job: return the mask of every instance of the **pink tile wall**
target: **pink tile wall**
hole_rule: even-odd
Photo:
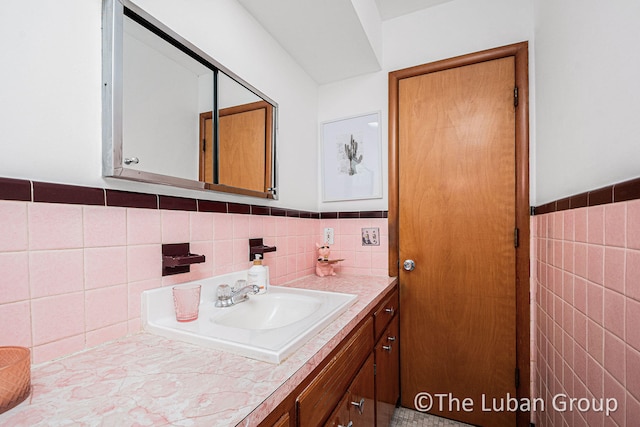
[[[387,220],[320,220],[285,217],[122,208],[5,201],[0,200],[0,344],[31,347],[34,364],[44,362],[140,331],[140,294],[145,290],[249,268],[248,238],[264,237],[266,245],[277,245],[277,252],[265,254],[265,264],[269,266],[271,283],[275,285],[314,273],[316,256],[315,242],[322,243],[322,229],[328,223],[335,228],[336,242],[332,256],[346,258],[337,271],[344,274],[387,275]],[[192,252],[206,255],[206,263],[193,265],[190,273],[161,277],[161,244],[190,241]],[[381,246],[361,247],[359,227],[381,227]]]
[[[334,244],[330,245],[331,251],[330,258],[345,259],[336,265],[335,269],[337,273],[379,276],[388,276],[388,234],[387,219],[326,219],[320,221],[318,238],[315,243],[324,244],[323,231],[326,227],[334,228]],[[375,246],[362,246],[362,228],[375,228],[379,228],[380,232],[379,245]]]
[[[544,412],[541,408],[535,413],[536,425],[543,426],[583,425],[596,426],[633,426],[640,417],[640,200],[633,201],[552,213],[532,218],[533,275],[535,284],[534,383],[535,395],[545,401]],[[577,399],[582,399],[583,406],[563,411],[561,406],[554,407],[553,398],[562,394]],[[615,399],[619,408],[608,416],[599,410],[602,399]]]

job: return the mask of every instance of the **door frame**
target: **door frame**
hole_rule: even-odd
[[[388,179],[389,197],[388,223],[389,233],[389,276],[399,276],[399,167],[398,163],[399,139],[399,82],[403,79],[473,64],[509,57],[515,57],[515,76],[518,100],[518,104],[515,108],[516,180],[516,225],[519,231],[519,244],[516,250],[516,360],[520,381],[516,390],[517,398],[531,401],[530,376],[530,224],[529,187],[529,97],[528,74],[528,41],[513,44],[390,72],[389,77]],[[529,426],[531,415],[527,412],[517,412],[517,426]]]

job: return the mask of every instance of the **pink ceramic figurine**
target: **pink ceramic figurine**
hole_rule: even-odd
[[[328,245],[320,245],[316,243],[318,250],[318,255],[316,267],[316,274],[321,277],[326,276],[332,276],[336,275],[334,270],[333,263],[329,262],[330,249]]]

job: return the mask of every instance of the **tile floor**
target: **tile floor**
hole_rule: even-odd
[[[401,407],[398,407],[395,411],[391,424],[391,427],[466,427],[470,425],[462,423],[420,412]]]

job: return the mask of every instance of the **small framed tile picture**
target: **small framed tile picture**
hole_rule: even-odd
[[[373,228],[361,228],[362,238],[362,246],[380,246],[380,238],[379,227]]]

